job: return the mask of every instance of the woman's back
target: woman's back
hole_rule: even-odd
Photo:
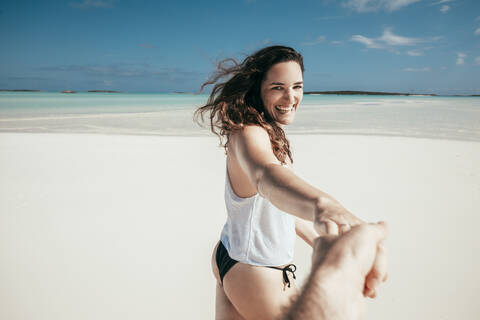
[[[257,180],[256,177],[249,176],[247,172],[252,171],[245,167],[249,166],[252,159],[259,163],[270,162],[274,164],[281,164],[274,156],[268,134],[265,129],[259,126],[249,125],[240,130],[230,133],[226,151],[227,155],[227,170],[230,183],[236,195],[244,198],[254,196],[257,192],[257,187],[251,182]],[[245,160],[246,157],[251,158],[250,161]],[[246,154],[248,153],[256,153],[254,154]]]
[[[230,136],[229,144],[227,150],[227,169],[225,181],[225,200],[227,212],[227,221],[222,231],[221,240],[232,258],[242,262],[254,265],[282,265],[290,263],[293,258],[295,239],[295,218],[277,208],[267,199],[261,196],[253,185],[248,175],[243,171],[241,163],[242,154],[247,150],[241,148],[249,149],[249,145],[255,144],[257,150],[265,150],[265,154],[272,153],[267,133],[260,127],[248,126]]]

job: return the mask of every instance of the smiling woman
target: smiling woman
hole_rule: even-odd
[[[211,130],[219,137],[226,152],[225,200],[227,211],[227,221],[212,255],[212,270],[217,281],[216,298],[216,319],[277,319],[298,293],[294,282],[296,266],[292,265],[296,234],[311,245],[318,234],[337,234],[345,232],[362,221],[348,211],[332,197],[308,184],[295,175],[292,168],[293,160],[289,142],[282,127],[293,122],[303,96],[303,57],[291,47],[273,46],[258,51],[239,64],[231,58],[218,64],[218,73],[202,86],[216,83],[206,104],[195,112],[196,119],[203,121],[205,113],[209,114]],[[221,77],[230,77],[226,82],[217,82]],[[226,62],[232,62],[233,66],[227,67]],[[313,227],[313,220],[317,231]]]
[[[262,82],[261,89],[261,97],[265,108],[277,124],[287,125],[293,122],[296,111],[303,97],[303,73],[299,64],[294,61],[290,61],[277,64],[271,67],[266,75],[266,79]],[[292,79],[296,82],[291,83]]]

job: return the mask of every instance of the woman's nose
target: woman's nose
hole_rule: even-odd
[[[295,93],[293,89],[287,89],[285,93],[285,99],[289,102],[287,103],[291,104],[295,102]]]

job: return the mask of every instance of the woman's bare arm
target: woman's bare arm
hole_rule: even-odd
[[[229,144],[229,150],[237,160],[240,166],[260,195],[268,199],[281,210],[306,220],[315,222],[315,228],[320,233],[341,233],[362,222],[347,210],[333,197],[309,184],[297,176],[290,170],[282,166],[276,158],[273,152],[268,134],[264,129],[258,126],[247,126],[232,135]]]
[[[315,230],[311,221],[307,221],[303,219],[297,217],[295,223],[295,228],[296,234],[312,247],[313,247],[313,243],[315,239],[319,236],[317,232]]]

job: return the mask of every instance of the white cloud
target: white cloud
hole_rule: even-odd
[[[407,68],[403,69],[403,71],[410,72],[427,72],[431,70],[429,67],[426,67],[422,68]]]
[[[331,43],[335,45],[339,45],[343,44],[343,41],[335,40],[331,41]]]
[[[308,42],[304,42],[303,45],[315,45],[323,42],[327,39],[326,38],[325,36],[318,36],[315,40]]]
[[[458,54],[457,52],[457,57],[456,64],[459,65],[463,65],[464,63],[464,59],[465,59],[467,55],[463,53],[459,52]]]
[[[112,8],[114,4],[113,5],[114,0],[84,0],[81,2],[76,2],[70,3],[71,6],[75,8],[79,8],[83,9],[92,7],[95,8]]]
[[[37,68],[40,70],[46,71],[63,72],[73,74],[88,75],[90,76],[110,78],[129,78],[133,77],[140,78],[158,78],[167,80],[176,77],[180,79],[194,78],[200,76],[200,73],[193,71],[186,70],[178,68],[164,68],[156,69],[148,64],[140,64],[118,63],[120,64],[100,65],[65,65],[45,67]]]
[[[474,63],[477,65],[480,65],[480,56],[479,56],[474,59]]]
[[[406,53],[410,56],[422,56],[424,55],[422,51],[418,50],[410,50]]]
[[[451,8],[451,6],[449,5],[445,5],[446,3],[450,3],[456,0],[441,0],[431,4],[432,5],[441,5],[441,6],[439,10],[444,14],[448,12]]]
[[[445,14],[450,8],[451,7],[447,5],[443,5],[440,9],[441,12]]]
[[[480,35],[480,28],[477,28],[474,33],[476,35]]]
[[[421,0],[346,0],[341,4],[345,7],[350,8],[358,12],[369,12],[383,10],[390,12],[395,11],[401,8],[409,5],[416,2]]]
[[[438,41],[444,38],[442,37],[444,36],[437,36],[433,37],[429,40],[434,41]]]
[[[433,5],[434,5],[446,3],[452,2],[455,0],[441,0],[432,4]]]
[[[404,37],[397,35],[393,34],[393,32],[391,32],[391,28],[387,28],[386,30],[385,28],[383,35],[379,39],[379,40],[384,42],[389,45],[396,46],[405,46],[413,45],[422,41],[421,39]]]
[[[378,44],[378,40],[371,38],[366,37],[361,35],[353,35],[351,38],[352,42],[353,41],[359,42],[365,45],[369,48],[383,48],[383,47],[379,42]]]
[[[425,42],[425,40],[418,38],[412,38],[400,36],[393,33],[390,28],[386,28],[383,33],[381,37],[377,38],[369,38],[362,35],[353,35],[350,40],[354,41],[359,42],[365,45],[369,48],[374,48],[379,49],[386,48],[391,49],[395,46],[412,46],[419,43]]]

